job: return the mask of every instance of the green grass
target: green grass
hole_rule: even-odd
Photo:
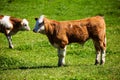
[[[57,67],[57,50],[53,47],[51,45],[48,40],[46,36],[41,34],[36,34],[31,31],[25,32],[19,32],[15,35],[13,37],[13,44],[15,48],[13,49],[9,49],[8,47],[8,43],[6,38],[1,32],[0,35],[0,80],[47,80],[45,79],[52,80],[120,80],[120,26],[120,1],[118,0],[0,0],[1,5],[0,6],[0,14],[7,15],[9,15],[20,18],[26,18],[29,20],[31,29],[33,29],[35,24],[35,22],[34,18],[39,16],[43,14],[47,16],[49,18],[57,20],[68,20],[79,19],[94,16],[100,14],[104,15],[106,23],[107,31],[106,30],[107,36],[107,49],[106,62],[104,66],[99,66],[101,65],[96,66],[92,64],[94,64],[95,54],[95,52],[93,44],[91,40],[85,43],[84,47],[78,44],[72,44],[67,47],[66,63],[66,67]]]

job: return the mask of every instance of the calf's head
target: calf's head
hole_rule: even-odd
[[[44,15],[40,16],[39,18],[35,18],[36,22],[35,27],[33,30],[33,32],[39,33],[37,32],[44,34],[45,32],[44,19]]]
[[[26,19],[23,19],[21,23],[22,27],[22,30],[26,30],[29,31],[30,30],[29,23]]]

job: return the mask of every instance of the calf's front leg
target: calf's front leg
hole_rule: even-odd
[[[13,49],[14,47],[12,43],[11,35],[6,35],[9,45],[9,48]]]
[[[65,64],[65,59],[66,51],[66,47],[64,48],[58,48],[58,66],[64,66]]]

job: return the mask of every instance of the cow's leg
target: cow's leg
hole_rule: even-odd
[[[100,53],[102,53],[98,50],[97,49],[96,54],[95,65],[96,65],[100,63],[100,55],[101,57]]]
[[[100,63],[100,59],[101,53],[100,46],[99,42],[98,42],[95,40],[93,40],[96,52],[95,65],[96,65]]]
[[[6,35],[9,45],[9,48],[13,49],[14,47],[12,43],[12,40],[10,35]]]
[[[105,63],[105,58],[106,54],[105,50],[102,50],[101,53],[101,62],[100,63],[101,65]]]
[[[66,51],[66,47],[64,48],[58,48],[58,59],[59,57],[58,62],[58,66],[64,66],[65,64],[65,59]]]
[[[100,47],[101,45],[101,62],[100,63],[101,65],[105,63],[106,50],[106,36],[105,39],[103,42],[102,41]]]
[[[105,59],[106,51],[105,53],[106,47],[106,39],[104,40],[100,39],[102,40],[98,39],[100,40],[94,40],[95,50],[96,48],[96,54],[95,65],[99,64],[100,61],[100,64],[104,64],[105,63]]]

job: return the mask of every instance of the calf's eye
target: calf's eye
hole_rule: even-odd
[[[24,26],[27,26],[25,23]]]
[[[41,24],[40,22],[38,26],[41,26],[45,23],[42,22]]]

